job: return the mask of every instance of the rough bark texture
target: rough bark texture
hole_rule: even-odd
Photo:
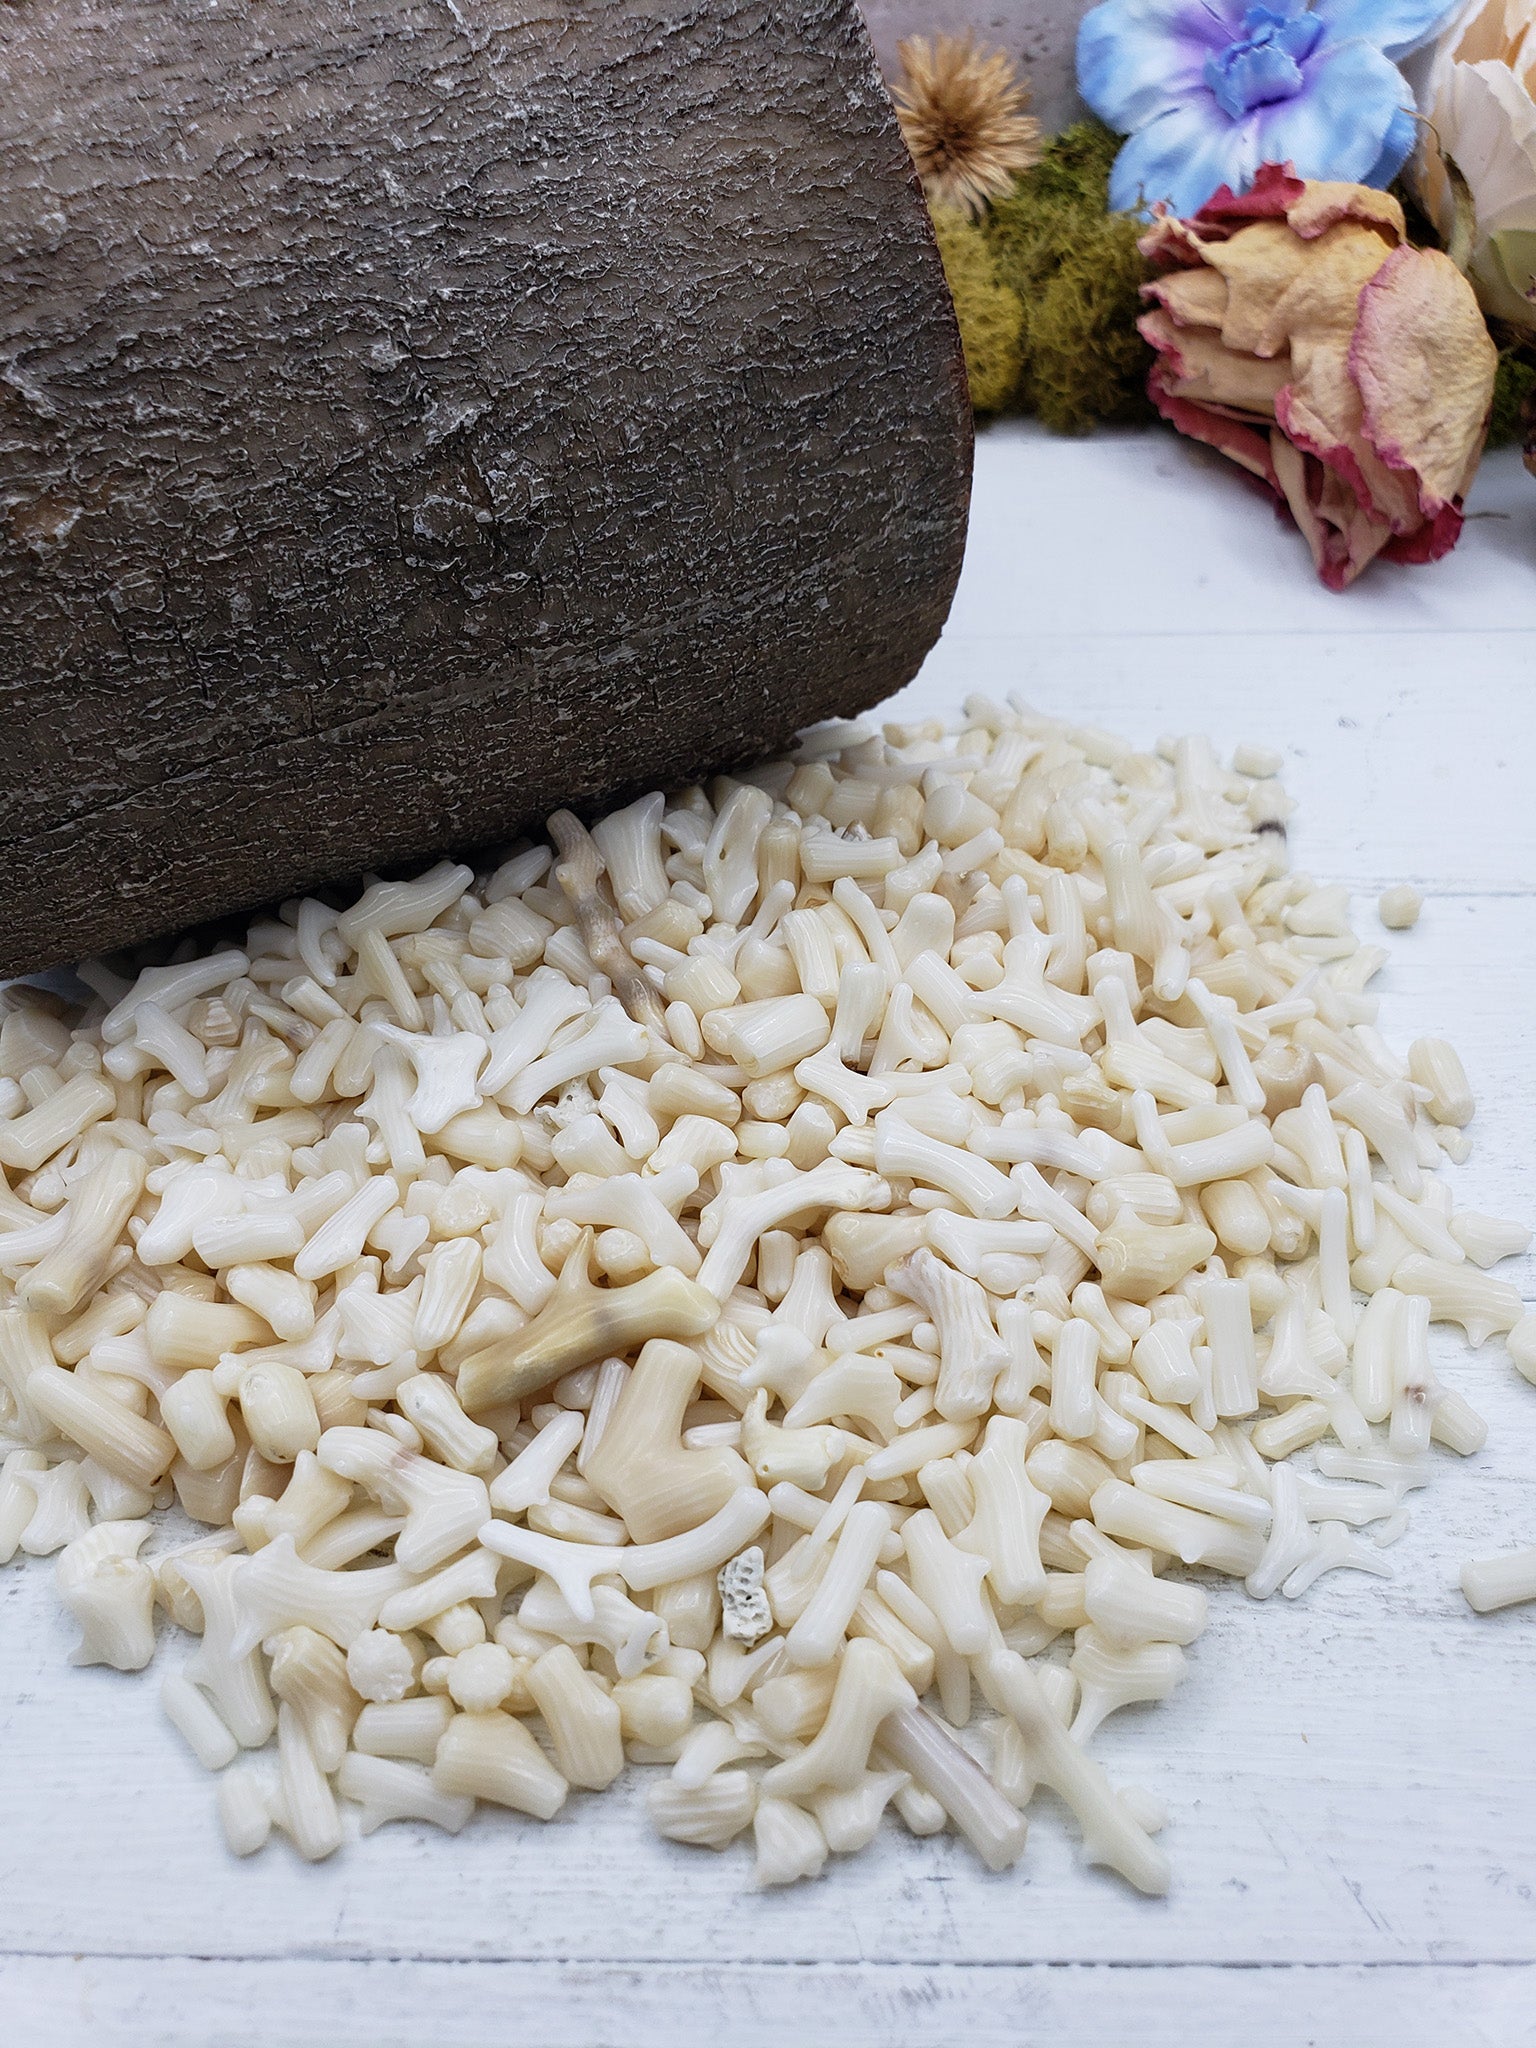
[[[906,681],[943,624],[962,553],[971,434],[956,333],[926,215],[851,0],[14,0],[0,8],[0,193],[12,250],[0,280],[0,968],[19,972],[447,846],[489,842],[543,816],[751,757],[808,720],[860,709]]]

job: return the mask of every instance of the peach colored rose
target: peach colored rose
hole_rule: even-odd
[[[1301,181],[1287,167],[1265,165],[1251,190],[1239,199],[1224,188],[1189,221],[1160,217],[1140,245],[1159,273],[1143,290],[1153,307],[1138,324],[1158,356],[1148,380],[1152,401],[1177,428],[1216,447],[1261,479],[1295,518],[1326,586],[1342,590],[1377,556],[1408,563],[1436,560],[1453,546],[1461,527],[1460,504],[1480,456],[1492,395],[1496,353],[1471,288],[1445,255],[1408,246],[1401,208],[1388,194],[1357,185]]]

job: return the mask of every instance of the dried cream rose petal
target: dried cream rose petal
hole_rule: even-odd
[[[1379,554],[1404,563],[1436,559],[1453,545],[1461,526],[1460,503],[1481,451],[1497,358],[1470,288],[1445,257],[1406,246],[1402,208],[1388,195],[1348,184],[1307,183],[1271,164],[1241,200],[1223,191],[1191,221],[1157,220],[1141,245],[1160,272],[1143,290],[1153,305],[1139,326],[1159,357],[1148,379],[1153,402],[1182,431],[1210,443],[1266,482],[1290,511],[1326,584],[1343,589]],[[1203,280],[1219,275],[1226,293]]]

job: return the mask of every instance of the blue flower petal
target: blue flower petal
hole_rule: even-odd
[[[1455,12],[1463,0],[1315,0],[1315,12],[1327,25],[1331,41],[1359,38],[1371,44],[1396,59],[1425,43]]]
[[[1276,34],[1277,41],[1298,63],[1310,56],[1318,43],[1327,33],[1325,25],[1315,13],[1307,11],[1287,18]]]
[[[1245,0],[1105,0],[1083,17],[1077,39],[1078,89],[1093,111],[1117,132],[1130,133],[1189,101],[1196,94],[1204,95],[1203,66],[1207,57],[1242,39]]]
[[[1256,117],[1235,124],[1222,115],[1209,94],[1202,91],[1184,105],[1173,108],[1135,133],[1123,146],[1112,169],[1109,192],[1111,208],[1127,212],[1147,212],[1156,201],[1163,200],[1181,217],[1195,213],[1223,183],[1239,193],[1250,185],[1262,158],[1256,143]]]
[[[1323,46],[1306,67],[1306,90],[1295,98],[1254,110],[1261,161],[1290,162],[1303,179],[1363,182],[1380,158],[1398,113],[1413,106],[1412,92],[1395,66],[1372,45],[1356,41]]]
[[[1221,110],[1231,119],[1240,120],[1254,108],[1291,98],[1304,87],[1303,73],[1292,56],[1274,42],[1237,46],[1223,55],[1207,57],[1203,76]]]
[[[1360,182],[1383,191],[1391,185],[1415,147],[1418,139],[1418,123],[1411,108],[1400,108],[1389,126],[1380,156],[1370,172]]]

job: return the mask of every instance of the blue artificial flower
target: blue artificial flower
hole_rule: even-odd
[[[1339,180],[1384,187],[1395,177],[1415,144],[1413,93],[1394,61],[1429,39],[1460,3],[1455,0],[1233,0],[1102,0],[1081,22],[1077,45],[1078,89],[1099,118],[1129,138],[1114,162],[1109,201],[1116,210],[1145,211],[1161,199],[1180,217],[1195,213],[1221,184],[1240,194],[1249,188],[1261,163],[1291,163],[1302,178]]]

